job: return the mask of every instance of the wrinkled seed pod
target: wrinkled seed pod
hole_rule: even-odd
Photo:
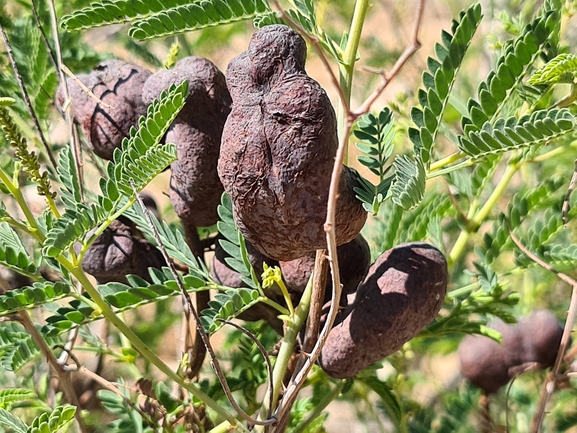
[[[210,274],[214,281],[221,285],[233,288],[248,287],[241,279],[241,275],[237,272],[229,267],[225,260],[229,256],[220,246],[217,241],[213,259]],[[263,303],[258,303],[246,311],[239,315],[240,319],[248,321],[266,320],[278,333],[282,335],[282,321],[277,317],[279,314],[277,310]],[[265,257],[248,242],[246,242],[246,246],[250,263],[253,267],[257,276],[263,275],[263,262],[270,266],[278,266],[278,262]],[[267,296],[282,304],[284,303],[282,295],[278,287],[274,286],[267,289]]]
[[[458,350],[462,375],[487,394],[495,393],[515,375],[524,364],[538,363],[540,368],[547,368],[552,366],[555,360],[563,331],[562,327],[553,313],[547,310],[535,310],[528,316],[511,325],[497,319],[489,323],[487,326],[502,333],[502,340],[500,344],[486,336],[476,335],[469,335],[463,338]]]
[[[359,234],[354,240],[338,247],[337,251],[340,277],[344,295],[354,292],[360,282],[365,276],[370,266],[370,251],[368,243],[363,236]],[[286,262],[282,261],[279,264],[282,271],[284,280],[290,292],[295,292],[302,293],[304,290],[314,269],[316,253],[312,252],[303,257]],[[332,283],[329,274],[325,296],[330,299]]]
[[[230,110],[231,100],[224,76],[210,61],[197,57],[188,57],[178,61],[173,70],[161,70],[153,74],[144,85],[143,98],[148,104],[172,84],[179,84],[183,81],[188,81],[189,95],[185,105],[166,134],[166,141],[177,144],[178,160],[171,165],[170,198],[176,213],[188,226],[210,226],[218,221],[217,209],[223,190],[217,171],[217,164],[223,127]]]
[[[425,243],[406,243],[384,252],[370,268],[366,277],[359,285],[353,301],[340,313],[334,326],[330,332],[318,363],[329,376],[337,378],[349,378],[355,376],[364,368],[394,352],[401,348],[403,344],[413,338],[436,317],[443,303],[447,288],[448,278],[447,264],[444,256],[439,250]]]
[[[233,203],[235,221],[245,238],[267,257],[285,261],[296,259],[326,246],[324,228],[331,173],[338,144],[335,113],[328,97],[319,84],[305,73],[306,44],[299,34],[284,25],[269,25],[253,34],[247,51],[232,59],[227,70],[227,82],[233,101],[232,109],[224,128],[218,168],[220,178]],[[353,171],[344,166],[337,204],[335,231],[338,245],[354,240],[366,220],[366,213],[352,191],[357,182]]]
[[[84,134],[95,154],[105,159],[111,160],[114,150],[121,145],[123,138],[129,136],[130,128],[137,125],[138,119],[146,113],[147,107],[142,98],[142,91],[144,83],[151,74],[147,69],[118,60],[108,60],[98,65],[89,75],[77,75],[78,79],[98,98],[111,107],[106,107],[96,102],[80,85],[71,79],[67,79],[67,84],[71,101],[74,119],[81,127]],[[60,110],[65,101],[63,89],[59,86],[56,99]]]
[[[130,227],[118,220],[114,220],[110,225],[94,242],[86,253],[82,265],[83,270],[92,275],[101,283],[116,282],[127,283],[126,275],[133,274],[151,282],[148,271],[148,267],[160,268],[166,264],[160,251],[146,240],[135,237],[132,232]]]

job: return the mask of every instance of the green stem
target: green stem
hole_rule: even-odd
[[[155,366],[168,377],[180,386],[190,392],[194,397],[198,399],[236,427],[245,430],[228,411],[223,408],[214,400],[199,389],[192,383],[186,382],[160,359],[116,314],[104,300],[80,267],[67,268],[71,273],[80,283],[101,311],[105,318],[109,321],[123,334],[128,338],[136,350],[140,352],[142,356]]]
[[[323,410],[335,399],[337,398],[345,385],[345,381],[341,380],[332,391],[325,395],[325,396],[314,408],[310,413],[305,421],[300,425],[296,428],[295,433],[304,433],[310,424],[314,421],[321,415]]]
[[[313,280],[311,277],[306,287],[300,302],[294,314],[287,323],[287,328],[281,344],[276,362],[274,366],[273,375],[273,391],[272,408],[268,407],[269,398],[268,393],[265,395],[260,413],[265,414],[274,411],[282,385],[283,379],[285,375],[289,361],[294,351],[295,344],[301,328],[304,324],[308,315],[313,285]],[[256,426],[258,428],[263,426]]]
[[[508,164],[506,169],[501,179],[482,208],[470,219],[470,225],[471,229],[465,229],[461,232],[454,245],[449,255],[449,265],[454,264],[463,253],[471,235],[476,232],[495,206],[509,184],[513,176],[519,169],[523,162],[513,164]]]
[[[0,168],[0,180],[7,188],[13,196],[17,202],[25,216],[30,228],[28,232],[34,235],[34,236],[38,241],[43,242],[44,240],[44,236],[38,228],[36,220],[29,207],[20,189],[17,185],[14,185],[10,178],[4,170]]]
[[[76,263],[81,263],[87,251],[95,240],[109,227],[111,223],[119,217],[134,204],[135,198],[133,197],[121,208],[112,215],[108,217],[106,221],[101,224],[93,233],[89,239],[84,243],[80,252],[76,260]]]
[[[342,62],[339,67],[339,83],[346,101],[340,101],[338,118],[339,128],[339,132],[342,134],[346,127],[346,119],[349,110],[354,69],[355,64],[362,31],[368,8],[370,4],[369,0],[357,0],[355,5],[347,42],[342,58]],[[346,149],[344,163],[347,164],[348,160],[348,149]]]

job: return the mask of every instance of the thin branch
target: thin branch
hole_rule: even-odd
[[[373,104],[381,95],[388,86],[391,80],[395,78],[407,62],[421,46],[419,39],[420,30],[422,25],[426,0],[420,0],[417,11],[417,18],[413,32],[413,38],[410,44],[405,49],[392,68],[388,73],[381,71],[382,82],[365,101],[361,106],[348,115],[354,120],[368,112]]]
[[[570,198],[572,193],[575,189],[577,185],[577,158],[574,163],[575,165],[574,171],[563,203],[562,210],[562,220],[566,229],[568,220],[568,213],[570,205]]]
[[[277,422],[276,418],[261,421],[253,418],[249,415],[238,405],[233,396],[210,341],[209,337],[204,330],[200,321],[199,316],[192,302],[190,295],[183,284],[180,276],[177,272],[152,221],[150,217],[150,212],[144,203],[141,196],[131,180],[131,185],[144,214],[146,220],[153,233],[154,237],[171,273],[175,280],[181,292],[196,323],[197,331],[201,338],[205,346],[208,353],[211,365],[223,388],[224,392],[230,403],[240,416],[251,424],[266,425],[274,424]]]
[[[99,98],[69,69],[66,65],[62,64],[61,67],[62,71],[67,75],[92,99],[99,105],[109,109],[113,109],[114,107],[106,103]],[[66,101],[66,103],[70,101]]]
[[[14,73],[23,97],[25,104],[32,119],[37,132],[52,166],[56,171],[57,164],[49,145],[45,137],[39,122],[39,120],[33,107],[28,93],[13,54],[12,48],[10,44],[6,33],[1,23],[0,24],[0,31]]]
[[[320,331],[320,322],[325,295],[329,264],[327,258],[327,250],[318,250],[316,254],[315,265],[314,269],[318,271],[314,272],[313,290],[310,309],[302,347],[302,351],[306,353],[310,352],[313,348],[318,338]],[[297,372],[300,367],[297,364]]]
[[[216,319],[216,321],[224,323],[234,327],[240,331],[253,341],[257,346],[266,362],[269,380],[269,413],[266,414],[267,418],[271,418],[270,408],[272,408],[273,400],[273,384],[272,380],[273,374],[273,370],[271,362],[266,350],[266,349],[258,339],[249,331],[245,328],[239,325],[227,320],[221,319]]]
[[[101,376],[93,372],[84,366],[79,366],[76,371],[84,375],[93,381],[99,384],[110,391],[122,398],[129,406],[140,414],[142,418],[154,431],[158,431],[158,426],[150,421],[150,416],[139,408],[137,405],[119,390],[115,383],[110,382]]]
[[[350,131],[355,120],[360,116],[368,111],[372,105],[396,76],[409,59],[421,47],[418,37],[422,24],[425,0],[421,0],[417,12],[417,18],[412,41],[399,58],[389,73],[383,75],[383,82],[361,106],[353,112],[349,111],[339,143],[331,177],[327,207],[327,216],[324,226],[327,242],[328,258],[332,273],[332,284],[333,288],[331,305],[326,322],[312,351],[309,355],[300,355],[305,357],[304,365],[301,370],[297,371],[289,383],[276,412],[279,421],[277,430],[281,431],[288,421],[290,410],[310,370],[318,358],[338,313],[342,289],[338,267],[336,238],[335,234],[337,197]],[[339,93],[342,97],[342,88]]]
[[[70,96],[66,79],[64,74],[62,54],[60,44],[58,30],[58,25],[55,7],[54,0],[49,0],[48,2],[50,13],[52,29],[58,67],[58,72],[60,84],[62,88],[65,103],[63,107],[65,118],[68,128],[70,142],[73,152],[75,167],[79,178],[80,192],[81,197],[83,197],[83,174],[81,160],[82,162],[80,143],[78,139],[78,135],[74,133],[74,123],[72,117],[72,112],[70,104]]]
[[[565,274],[556,270],[550,265],[534,254],[526,248],[509,228],[511,238],[521,251],[538,264],[544,268],[555,274],[558,278],[572,286],[572,292],[568,314],[564,328],[556,359],[551,372],[548,374],[542,389],[536,410],[531,421],[530,433],[539,433],[543,423],[547,404],[555,389],[560,368],[571,337],[570,335],[574,324],[575,316],[577,312],[577,281]]]

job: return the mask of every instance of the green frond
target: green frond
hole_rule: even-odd
[[[412,208],[419,204],[423,197],[425,189],[426,174],[424,166],[419,156],[413,160],[406,156],[402,155],[395,158],[393,165],[395,171],[394,178],[391,188],[393,202],[407,210]]]
[[[130,285],[115,282],[99,285],[98,290],[104,299],[119,312],[133,310],[142,306],[171,298],[182,294],[168,267],[161,270],[149,268],[152,284],[137,276],[128,275],[127,279]],[[67,305],[58,308],[54,314],[46,319],[47,325],[43,327],[42,331],[45,335],[54,336],[78,326],[102,319],[102,315],[96,312],[87,297],[86,302],[79,299],[74,299]],[[207,283],[204,279],[189,274],[182,276],[183,285],[187,291],[192,292],[204,289]]]
[[[577,56],[567,53],[562,53],[550,61],[542,68],[534,73],[528,81],[529,84],[536,85],[562,83],[573,83],[576,75],[577,75]]]
[[[250,289],[261,289],[259,278],[256,274],[250,262],[246,248],[245,241],[241,233],[239,232],[233,217],[232,204],[229,196],[225,193],[222,193],[221,202],[217,209],[220,220],[216,223],[220,234],[225,238],[218,240],[219,244],[230,256],[224,259],[230,267],[241,275],[241,279]]]
[[[50,414],[44,413],[34,419],[30,427],[28,428],[27,433],[38,433],[61,432],[66,431],[74,418],[77,408],[71,405],[57,406]]]
[[[38,398],[36,394],[32,391],[28,389],[24,388],[8,388],[0,390],[0,408],[5,408],[9,410],[12,404],[34,399]]]
[[[155,0],[151,1],[139,0],[134,1],[122,0],[112,1],[104,0],[65,16],[61,20],[62,28],[69,30],[76,30],[123,23],[132,23],[128,34],[135,39],[142,40],[172,35],[194,30],[251,19],[270,14],[271,10],[265,0],[197,0],[193,1],[173,0]]]
[[[30,334],[23,332],[10,333],[10,330],[0,328],[0,332],[6,333],[11,344],[1,350],[0,361],[5,370],[16,372],[29,362],[41,355],[41,352],[34,342]],[[53,337],[49,337],[45,340],[49,347],[57,344],[61,344],[61,339]]]
[[[216,294],[213,300],[209,303],[210,307],[202,311],[200,319],[202,325],[207,333],[213,333],[225,325],[221,322],[216,319],[228,320],[232,320],[252,306],[260,302],[261,298],[258,290],[242,289],[235,289],[222,293]]]
[[[64,298],[70,296],[71,290],[70,286],[61,282],[52,283],[52,282],[37,282],[30,286],[24,287],[8,291],[0,296],[0,316],[4,316],[15,312],[31,308],[56,301]]]
[[[112,160],[107,167],[110,177],[102,191],[104,195],[114,202],[118,199],[120,193],[127,197],[132,197],[134,193],[132,183],[137,191],[141,191],[150,181],[164,170],[168,165],[176,160],[176,146],[172,144],[161,144],[162,138],[186,102],[188,83],[184,81],[177,86],[171,85],[168,91],[163,91],[159,98],[149,105],[146,117],[139,118],[138,129],[131,128],[130,137],[123,140],[121,149],[115,149]]]
[[[67,209],[63,215],[56,221],[51,229],[47,233],[43,249],[43,255],[50,257],[56,257],[73,246],[77,242],[82,242],[85,237],[90,231],[106,221],[108,216],[108,212],[103,207],[96,204],[87,205],[83,204],[78,204],[76,209]]]
[[[169,9],[134,22],[128,34],[135,39],[142,40],[172,35],[245,20],[256,19],[261,15],[272,12],[265,0],[202,0]]]
[[[541,48],[558,24],[559,16],[558,11],[547,11],[527,25],[522,34],[507,44],[497,62],[495,67],[489,74],[486,80],[478,85],[478,100],[470,99],[468,103],[469,116],[462,117],[462,125],[467,138],[472,131],[482,130],[486,122],[493,123],[494,119],[506,100],[521,83],[529,67],[541,52]]]
[[[178,228],[170,226],[164,221],[160,222],[152,215],[150,215],[157,232],[163,244],[170,256],[188,266],[190,274],[207,281],[209,277],[209,272],[203,262],[194,256],[182,233]],[[152,230],[148,224],[144,215],[139,205],[137,203],[124,214],[133,221],[141,232],[146,236],[149,241],[156,245],[156,241]]]
[[[80,192],[80,186],[78,174],[76,170],[76,166],[74,161],[74,157],[69,147],[65,147],[60,153],[60,157],[58,161],[57,172],[59,181],[61,185],[60,190],[60,198],[67,208],[74,209],[82,200]]]
[[[506,120],[500,119],[493,125],[487,121],[479,131],[471,131],[467,137],[459,136],[459,147],[463,152],[475,158],[480,158],[488,155],[501,153],[522,148],[534,146],[545,143],[572,132],[575,124],[574,116],[566,109],[559,110],[539,110],[528,116],[523,116],[518,121],[515,117],[511,117]]]
[[[8,223],[0,222],[0,264],[17,272],[29,275],[33,275],[37,272],[37,267],[33,260],[29,255],[15,231],[10,227]]]
[[[0,407],[0,426],[5,428],[14,433],[27,433],[28,426],[20,419],[6,410]]]
[[[432,148],[437,136],[442,118],[457,74],[469,45],[482,18],[481,4],[475,3],[468,10],[461,12],[460,21],[454,21],[452,34],[442,31],[442,44],[438,43],[435,46],[436,59],[431,57],[427,58],[428,72],[423,73],[422,79],[425,89],[419,89],[418,95],[421,108],[413,107],[410,115],[418,128],[409,128],[409,136],[414,145],[416,152],[420,152],[421,159],[425,165],[430,161]]]
[[[445,194],[435,194],[427,194],[419,207],[409,212],[405,212],[400,226],[397,231],[395,239],[395,244],[413,241],[423,241],[427,239],[429,228],[432,218],[436,216],[441,218],[445,217],[452,208],[451,201]]]
[[[394,149],[394,139],[395,133],[392,122],[393,118],[390,110],[386,107],[376,116],[370,113],[363,116],[357,121],[357,128],[352,133],[360,142],[355,145],[362,154],[357,156],[357,160],[379,178],[379,182],[376,186],[370,181],[358,174],[360,188],[354,188],[357,198],[362,201],[364,209],[376,216],[380,206],[387,197],[389,189],[393,176],[387,176],[391,167],[385,167]]]

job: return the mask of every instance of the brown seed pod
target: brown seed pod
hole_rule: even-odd
[[[147,106],[142,99],[142,91],[144,83],[151,74],[147,69],[118,60],[108,60],[98,65],[89,75],[79,75],[78,78],[96,97],[109,106],[107,107],[98,103],[74,80],[66,79],[72,106],[74,119],[81,127],[85,136],[95,153],[102,158],[111,160],[114,150],[121,145],[123,138],[129,136],[130,128],[136,126],[139,118],[146,114]],[[56,99],[60,110],[65,102],[63,89],[59,86]]]
[[[398,246],[382,254],[370,268],[366,277],[359,285],[353,301],[339,316],[324,345],[319,362],[324,371],[331,377],[340,378],[349,378],[355,376],[364,368],[398,350],[406,342],[413,338],[436,317],[443,303],[448,281],[447,263],[442,253],[435,248],[425,243],[407,243]]]
[[[251,39],[248,50],[231,61],[227,70],[227,83],[233,99],[233,106],[224,128],[218,168],[220,178],[233,203],[235,220],[244,237],[267,257],[285,261],[296,259],[326,245],[324,227],[330,179],[338,144],[335,114],[328,97],[319,84],[305,73],[306,45],[301,36],[290,28],[282,25],[269,25],[255,32]],[[337,205],[336,237],[339,245],[353,240],[364,224],[366,213],[352,191],[356,181],[353,171],[344,166]]]
[[[116,282],[127,283],[126,275],[133,274],[151,282],[148,271],[149,267],[160,268],[166,265],[161,252],[147,241],[134,236],[130,227],[119,220],[115,220],[110,225],[94,242],[85,254],[82,264],[83,270],[92,275],[101,283]]]
[[[369,268],[371,259],[369,245],[363,236],[359,234],[353,241],[340,245],[337,249],[340,276],[343,287],[343,294],[346,295],[355,291],[358,285],[366,275]],[[303,257],[286,262],[283,261],[279,262],[283,277],[289,291],[294,292],[302,293],[304,290],[314,269],[316,253],[312,252]],[[329,279],[325,296],[330,299],[332,283]]]
[[[223,190],[217,171],[217,163],[219,154],[221,137],[224,123],[230,111],[231,100],[223,74],[208,60],[197,57],[188,57],[179,61],[172,70],[162,70],[155,73],[147,80],[143,90],[143,98],[148,104],[172,84],[179,84],[183,81],[188,81],[189,95],[185,105],[166,134],[166,141],[177,144],[178,160],[171,165],[172,173],[170,184],[170,198],[176,213],[188,226],[200,227],[212,225],[218,221],[217,209]]]
[[[501,344],[485,336],[477,335],[468,335],[462,341],[458,350],[462,375],[487,394],[495,393],[506,384],[517,374],[523,371],[525,366],[531,365],[540,368],[547,368],[552,366],[556,358],[563,330],[559,322],[553,313],[547,310],[535,310],[531,315],[512,325],[505,323],[499,319],[493,321],[487,326],[500,332],[502,336]]]

